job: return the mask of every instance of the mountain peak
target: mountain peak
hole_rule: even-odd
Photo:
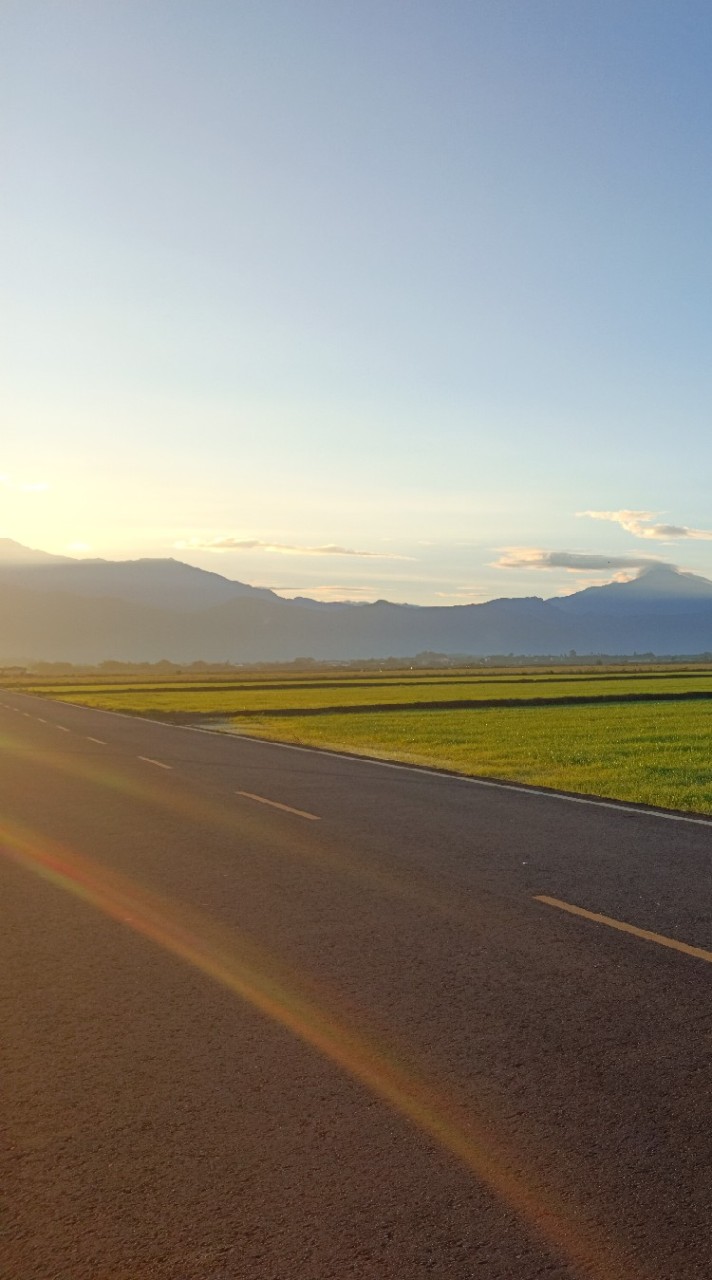
[[[592,586],[566,597],[556,598],[551,602],[567,613],[640,614],[658,610],[672,609],[681,613],[712,604],[712,581],[699,575],[680,570],[673,566],[662,563],[652,563],[642,569],[634,579],[624,582],[614,582],[599,586]]]
[[[702,576],[677,569],[673,566],[662,564],[654,564],[641,570],[636,578],[629,583],[619,585],[633,588],[636,592],[684,595],[712,595],[712,581]]]

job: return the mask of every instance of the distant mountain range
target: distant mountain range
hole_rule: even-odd
[[[477,656],[585,653],[683,655],[712,651],[712,581],[659,565],[643,570],[634,581],[589,588],[565,597],[501,599],[482,604],[424,607],[389,603],[323,603],[306,599],[286,600],[267,589],[254,587],[171,559],[117,561],[63,557],[27,548],[9,539],[0,539],[0,663],[133,661],[275,662],[304,658],[339,660],[414,656],[423,652]]]

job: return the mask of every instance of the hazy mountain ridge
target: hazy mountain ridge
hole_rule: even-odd
[[[32,551],[8,540],[0,540],[0,584],[10,579],[20,586],[37,591],[63,591],[80,596],[108,598],[190,612],[207,608],[217,603],[245,596],[269,599],[279,598],[267,588],[257,588],[184,563],[173,558],[147,558],[123,561],[50,557],[45,553]],[[23,560],[21,552],[28,553]]]
[[[50,559],[39,553],[0,541],[0,663],[54,660],[94,663],[110,658],[126,661],[288,661],[298,657],[332,660],[414,655],[426,651],[484,656],[495,653],[542,654],[577,652],[688,654],[712,651],[712,581],[661,567],[648,569],[632,582],[593,587],[570,596],[545,600],[538,597],[504,598],[481,604],[415,607],[382,601],[326,607],[309,600],[286,600],[266,589],[257,588],[172,560],[114,561]]]

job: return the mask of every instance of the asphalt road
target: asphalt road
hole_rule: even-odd
[[[597,1280],[708,1280],[712,1270],[712,826],[671,817],[157,724],[0,691],[0,1004],[3,1139],[0,1157],[0,1276],[5,1280],[481,1280],[593,1277]]]

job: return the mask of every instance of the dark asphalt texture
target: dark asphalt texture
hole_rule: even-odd
[[[541,893],[712,951],[712,826],[626,809],[164,725],[0,691],[0,1011],[3,1138],[0,1156],[1,1280],[533,1280],[708,1280],[712,1273],[712,965],[536,902]],[[316,822],[238,793],[247,792],[319,817]],[[129,882],[137,896],[135,910],[116,895]]]

